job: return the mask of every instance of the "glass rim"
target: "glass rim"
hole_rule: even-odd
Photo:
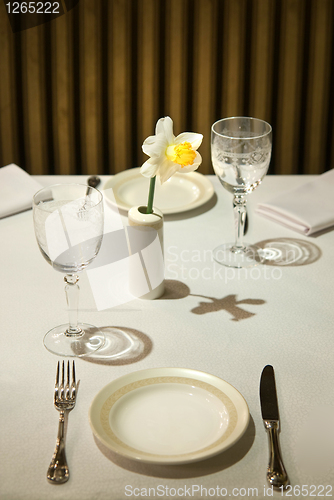
[[[272,127],[267,121],[257,118],[246,116],[231,116],[233,117],[228,117],[220,119],[214,122],[211,127],[211,131],[218,136],[228,139],[232,140],[249,139],[254,139],[263,138],[268,135],[272,133]],[[247,137],[232,137],[232,136],[217,132],[214,128],[218,123],[226,121],[234,120],[238,119],[246,119],[250,121],[259,122],[264,124],[268,126],[268,131],[264,132],[264,133],[253,136]]]
[[[85,184],[75,183],[71,183],[65,184],[58,183],[48,186],[46,186],[38,190],[33,196],[33,208],[35,207],[41,209],[42,211],[42,205],[37,204],[35,200],[36,197],[45,190],[49,190],[53,188],[62,187],[68,187],[73,186],[86,188],[86,192],[88,188],[94,191],[96,191],[100,199],[96,202],[89,209],[97,207],[99,204],[103,202],[103,195],[100,190],[94,187]]]

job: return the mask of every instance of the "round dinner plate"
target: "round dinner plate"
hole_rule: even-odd
[[[206,203],[214,195],[214,188],[210,181],[203,175],[197,172],[192,172],[185,174],[176,173],[167,181],[161,185],[159,180],[156,182],[154,200],[154,205],[160,209],[165,214],[175,214],[194,209]],[[120,209],[127,211],[133,206],[144,205],[147,203],[149,188],[149,179],[140,175],[140,167],[126,170],[117,174],[109,179],[103,188],[105,197],[112,205],[116,206]]]
[[[249,412],[247,404],[242,395],[232,386],[223,380],[207,373],[183,368],[154,368],[127,374],[106,385],[94,398],[89,411],[89,420],[94,435],[105,446],[123,457],[147,463],[166,464],[190,463],[211,457],[229,448],[244,434],[249,422]]]

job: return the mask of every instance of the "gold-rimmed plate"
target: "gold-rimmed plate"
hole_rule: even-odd
[[[124,457],[147,463],[168,464],[188,463],[205,459],[218,454],[232,446],[244,433],[249,423],[249,413],[247,404],[242,395],[232,386],[223,380],[207,373],[183,368],[154,368],[131,373],[113,381],[104,387],[94,398],[89,411],[89,419],[92,430],[97,439],[108,448]]]

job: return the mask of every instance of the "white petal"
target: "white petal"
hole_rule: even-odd
[[[203,135],[201,134],[185,132],[186,133],[179,134],[175,139],[174,143],[176,144],[180,144],[184,142],[189,142],[192,146],[193,149],[197,150],[201,144],[202,143]]]
[[[160,118],[157,122],[156,124],[155,133],[157,135],[161,133],[164,133],[164,122],[165,118]]]
[[[181,168],[180,168],[179,172],[182,173],[186,173],[191,172],[195,170],[199,167],[202,162],[202,158],[200,154],[197,152],[196,151],[196,156],[194,161],[192,165],[188,165]]]
[[[159,165],[150,163],[150,160],[148,160],[141,166],[140,171],[140,173],[145,177],[154,177],[156,174],[159,168]]]
[[[143,152],[149,156],[159,156],[164,152],[168,145],[164,134],[159,134],[155,136],[151,136],[145,140],[142,146],[142,148]]]
[[[165,117],[160,119],[159,119],[156,125],[156,134],[158,134],[162,133],[165,135],[168,145],[173,143],[175,137],[173,133],[173,123],[172,119],[168,116]]]
[[[161,184],[162,184],[168,180],[174,173],[178,171],[180,166],[177,164],[166,159],[160,167],[159,170],[159,176]]]
[[[175,139],[175,137],[173,133],[173,123],[172,119],[168,116],[166,118],[165,116],[164,122],[163,122],[165,134],[167,141],[168,145],[173,144]]]
[[[196,151],[196,156],[194,160],[193,164],[196,164],[198,166],[202,163],[202,159],[201,154]]]
[[[163,162],[166,158],[165,151],[163,151],[163,153],[159,156],[155,156],[151,157],[148,161],[153,165],[162,164]]]
[[[144,142],[143,144],[154,144],[154,143],[156,139],[156,135],[152,135],[152,136],[147,137]]]

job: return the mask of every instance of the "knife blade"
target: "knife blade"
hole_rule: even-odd
[[[274,369],[270,364],[264,367],[261,375],[260,386],[260,397],[262,418],[268,435],[269,445],[269,462],[267,470],[267,480],[274,488],[287,487],[289,479],[282,460],[278,436],[280,428],[278,405],[275,378]]]

